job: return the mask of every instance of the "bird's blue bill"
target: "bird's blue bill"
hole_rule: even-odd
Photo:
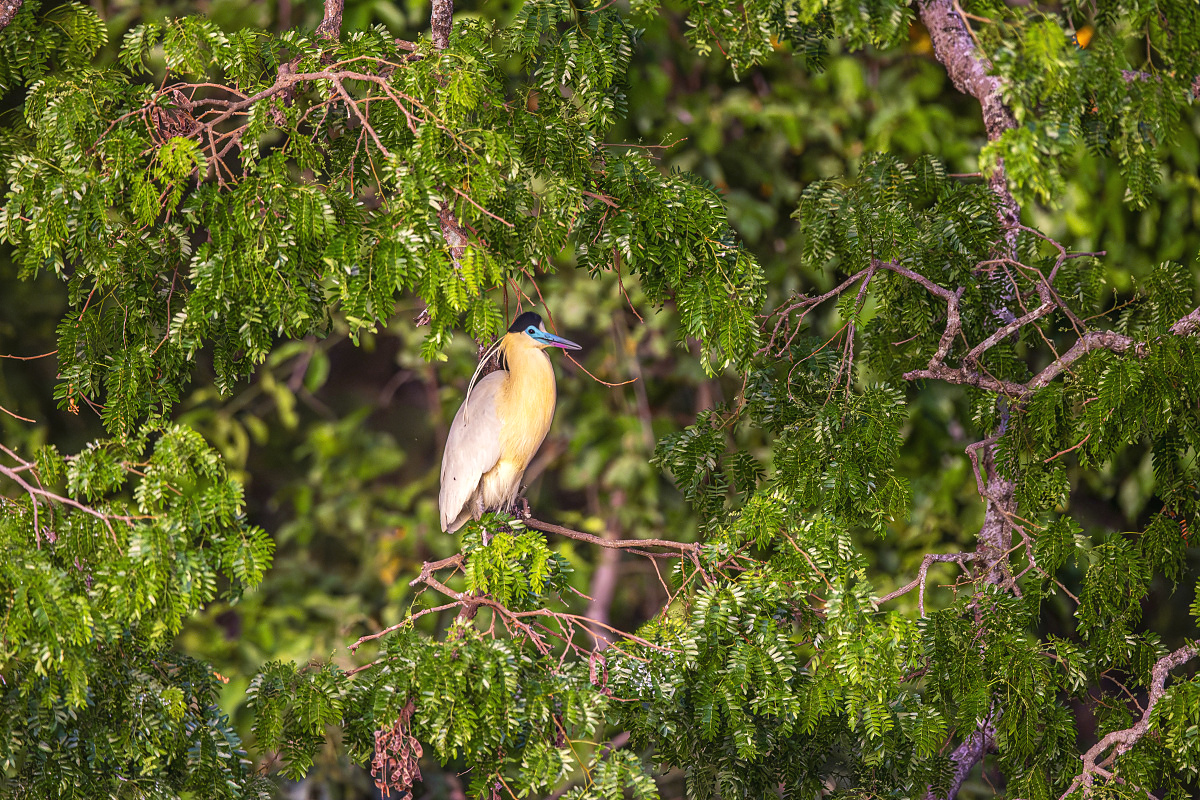
[[[551,333],[539,330],[532,334],[532,338],[542,344],[561,348],[567,350],[582,350],[581,345],[569,340],[555,335]]]

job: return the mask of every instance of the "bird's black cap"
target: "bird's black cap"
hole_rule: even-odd
[[[530,325],[540,328],[543,321],[540,315],[534,312],[524,312],[516,318],[508,330],[510,333],[520,333],[527,329]]]

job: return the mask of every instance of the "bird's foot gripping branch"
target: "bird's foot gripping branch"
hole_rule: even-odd
[[[657,789],[641,761],[630,752],[613,752],[602,736],[614,705],[635,702],[629,680],[640,682],[653,656],[672,659],[684,653],[654,630],[630,634],[598,619],[571,612],[561,596],[569,592],[570,561],[551,549],[541,529],[578,541],[646,556],[657,570],[702,573],[700,546],[663,541],[607,539],[530,519],[524,522],[489,514],[467,526],[461,554],[425,564],[410,584],[419,590],[414,608],[400,623],[355,641],[350,650],[383,639],[379,657],[344,674],[355,682],[343,686],[347,713],[364,715],[350,729],[360,731],[377,730],[372,760],[379,787],[411,791],[414,770],[382,770],[397,742],[430,741],[440,759],[463,758],[473,767],[472,790],[481,794],[549,790],[582,769],[587,781],[570,792],[576,796],[603,790],[631,790],[640,798],[657,797]],[[454,620],[441,643],[417,634],[420,619],[451,614]],[[383,687],[394,701],[382,706],[375,699]],[[446,585],[461,574],[461,590]],[[658,565],[661,559],[680,560],[678,566]],[[426,589],[440,596],[425,602]]]

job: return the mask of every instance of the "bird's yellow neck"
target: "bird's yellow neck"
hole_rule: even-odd
[[[556,390],[554,374],[550,359],[543,349],[536,347],[524,334],[507,334],[501,349],[507,365],[507,376],[502,389],[501,412],[506,428],[502,434],[523,470],[537,449],[548,430],[553,417],[556,401]]]
[[[552,413],[555,396],[555,379],[550,359],[543,349],[531,344],[529,338],[523,334],[514,334],[510,333],[505,335],[501,350],[508,374],[506,382],[506,393],[516,400],[518,395],[528,397],[531,402],[541,398],[548,398]]]

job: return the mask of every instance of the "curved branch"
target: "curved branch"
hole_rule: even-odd
[[[411,586],[415,586],[420,583],[424,583],[438,570],[452,566],[456,568],[461,567],[464,557],[462,553],[458,553],[453,556],[433,562],[424,562],[420,574],[408,584]]]
[[[940,286],[921,274],[893,262],[876,261],[874,266],[894,272],[918,283],[928,291],[947,302],[947,324],[939,343],[938,348],[928,365],[930,369],[941,364],[949,352],[954,340],[961,333],[961,322],[959,302],[964,291],[964,287],[953,290]]]
[[[1115,759],[1129,751],[1149,732],[1152,711],[1165,692],[1165,683],[1170,670],[1182,665],[1200,654],[1195,645],[1185,645],[1157,661],[1153,668],[1150,690],[1142,716],[1132,727],[1108,733],[1081,757],[1083,769],[1059,799],[1065,800],[1082,786],[1085,798],[1090,796],[1095,776],[1099,774],[1107,778],[1112,774],[1107,769]],[[1101,761],[1102,756],[1111,749],[1110,753]]]
[[[990,63],[977,49],[973,36],[961,14],[961,9],[956,0],[924,0],[918,4],[922,21],[929,32],[935,57],[945,68],[955,87],[979,100],[989,141],[996,141],[1008,130],[1017,127],[1012,113],[1003,104],[1000,78],[989,74]],[[1007,186],[1003,163],[999,161],[995,170],[989,177],[989,185],[1000,201],[999,215],[1011,251],[1020,221],[1020,209]]]
[[[1090,352],[1106,349],[1118,355],[1130,352],[1140,358],[1146,356],[1146,345],[1128,336],[1112,331],[1090,331],[1083,334],[1072,347],[1049,364],[1027,382],[1023,384],[997,379],[966,367],[953,368],[942,365],[931,365],[928,369],[911,371],[903,375],[906,380],[927,379],[937,379],[956,384],[970,385],[1007,395],[1015,399],[1022,399],[1046,386],[1074,363]],[[1200,307],[1173,323],[1169,330],[1173,335],[1187,336],[1200,332]],[[1027,317],[1043,316],[1043,308],[1039,307]]]

